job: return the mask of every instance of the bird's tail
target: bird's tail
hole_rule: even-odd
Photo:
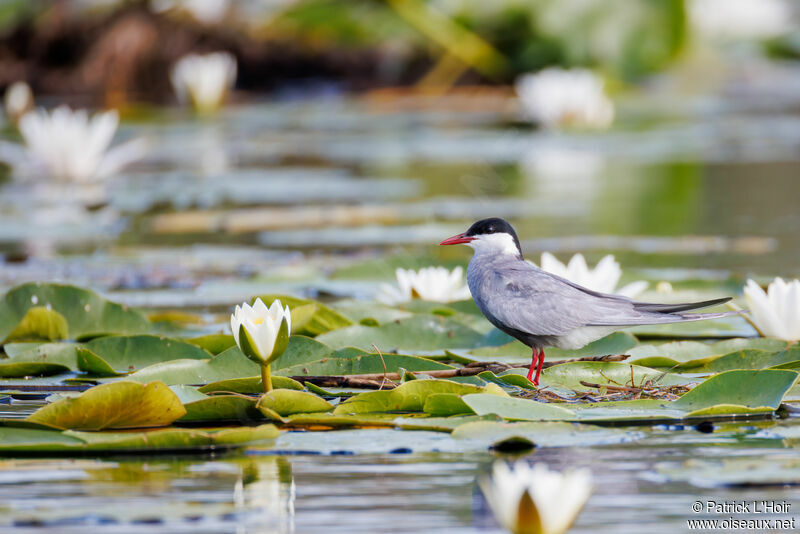
[[[673,314],[680,312],[709,307],[716,305],[725,303],[731,300],[731,297],[725,297],[711,300],[690,303],[668,304],[637,302],[634,303],[634,309],[644,312],[664,313]],[[705,315],[719,315],[717,314],[702,314]],[[732,313],[725,312],[729,315]]]

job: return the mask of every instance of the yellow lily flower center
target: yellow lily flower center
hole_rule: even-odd
[[[264,319],[260,317],[253,319],[253,323],[257,325],[263,323]]]

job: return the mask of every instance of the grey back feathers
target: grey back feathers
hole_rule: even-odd
[[[576,342],[566,340],[580,329],[585,335],[576,336],[591,341],[619,328],[636,325],[684,322],[728,316],[738,312],[703,314],[682,314],[681,312],[727,302],[728,298],[694,303],[672,304],[657,304],[638,302],[626,297],[595,292],[540,269],[513,254],[490,254],[474,246],[476,252],[469,264],[467,275],[468,284],[476,304],[494,325],[530,346],[575,346]]]

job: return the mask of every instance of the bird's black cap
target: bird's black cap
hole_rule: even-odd
[[[495,217],[480,220],[471,225],[469,229],[463,234],[466,236],[474,236],[491,234],[504,233],[510,234],[516,245],[520,257],[522,256],[520,243],[517,235],[513,227],[505,219]]]

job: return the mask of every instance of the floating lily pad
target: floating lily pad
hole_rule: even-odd
[[[195,345],[205,350],[214,355],[221,353],[236,345],[235,339],[232,335],[224,334],[211,334],[209,335],[181,339],[183,341]]]
[[[640,338],[670,338],[674,339],[689,338],[735,338],[752,336],[756,334],[753,328],[742,317],[727,317],[727,318],[655,325],[644,325],[631,328],[627,330]]]
[[[670,368],[677,370],[691,370],[704,365],[723,355],[742,350],[761,350],[771,352],[777,352],[786,349],[787,343],[781,340],[770,338],[735,338],[712,343],[704,343],[697,341],[679,341],[655,345],[649,344],[640,345],[628,351],[631,356],[628,362],[649,367]]]
[[[582,385],[581,381],[605,385],[633,386],[638,387],[648,383],[667,386],[674,385],[685,385],[693,381],[682,376],[658,371],[645,367],[619,362],[583,362],[579,361],[560,364],[543,370],[542,375],[543,385],[554,385],[560,387],[581,390],[587,390],[586,386]],[[515,369],[507,372],[523,374],[528,371],[522,369]]]
[[[104,452],[127,453],[127,452],[174,453],[178,451],[185,453],[205,453],[212,450],[221,450],[252,445],[263,445],[278,437],[280,433],[273,425],[267,424],[256,427],[234,428],[211,431],[203,431],[191,429],[163,429],[140,432],[83,432],[71,430],[64,431],[22,428],[0,427],[0,454],[5,455],[26,454],[46,452],[73,455]]]
[[[12,363],[0,363],[0,377],[5,378],[18,378],[30,376],[50,376],[59,374],[70,371],[69,367],[57,363],[37,362],[16,362]]]
[[[728,370],[743,369],[762,369],[770,367],[781,366],[781,368],[800,366],[800,349],[796,348],[782,351],[776,353],[759,350],[747,350],[739,351],[724,355],[709,362],[693,371],[695,372],[719,372]]]
[[[68,326],[68,338],[79,339],[110,334],[130,334],[145,333],[151,329],[151,324],[142,313],[110,301],[89,290],[67,285],[43,283],[26,283],[11,289],[0,301],[0,339],[5,340],[20,323],[31,308],[43,307],[55,311],[65,318]]]
[[[352,321],[337,311],[317,301],[285,295],[262,295],[261,298],[268,307],[278,298],[284,306],[289,306],[292,314],[292,334],[315,336],[334,330],[353,325]]]
[[[67,339],[68,335],[68,324],[66,318],[58,312],[52,309],[42,306],[35,306],[28,309],[25,314],[16,326],[6,337],[6,341],[44,340],[53,341]]]
[[[463,401],[478,415],[494,414],[508,420],[544,421],[557,420],[575,420],[575,413],[571,410],[558,406],[521,398],[503,397],[481,393],[462,396]]]
[[[483,343],[485,339],[483,335],[459,322],[443,317],[431,315],[419,315],[374,327],[357,325],[337,330],[318,336],[317,340],[334,348],[353,346],[371,351],[373,343],[381,351],[441,350],[447,348],[471,348]]]
[[[127,381],[121,381],[92,388],[74,398],[66,398],[41,408],[28,417],[26,420],[63,429],[100,430],[110,428],[131,428],[165,426],[186,414],[180,399],[162,382],[152,382],[145,385]]]
[[[615,332],[610,335],[595,341],[580,349],[574,350],[567,350],[555,348],[546,349],[546,361],[593,356],[624,354],[638,343],[633,335],[623,332]],[[506,362],[512,362],[531,361],[531,349],[517,340],[507,344],[495,347],[483,347],[471,350],[467,354],[475,360],[488,360]]]
[[[306,392],[286,389],[279,389],[264,394],[258,401],[257,408],[263,413],[269,417],[274,413],[280,416],[287,416],[295,414],[304,413],[329,412],[335,407],[320,397],[314,394]]]
[[[415,380],[403,384],[392,390],[365,392],[343,401],[335,408],[334,415],[379,412],[419,412],[423,411],[428,396],[435,394],[442,394],[465,395],[475,393],[483,393],[485,389],[477,386],[462,384],[446,380]],[[493,394],[497,394],[497,390],[492,390]]]
[[[202,395],[206,397],[183,404],[187,414],[180,418],[181,422],[213,421],[217,422],[228,421],[237,421],[242,422],[263,420],[263,416],[256,408],[256,399],[238,395],[218,395],[208,396]]]
[[[90,352],[78,352],[78,367],[81,371],[102,376],[107,376],[111,373],[122,374],[132,372],[160,362],[191,359],[200,360],[211,358],[210,353],[193,344],[168,337],[148,335],[136,335],[134,336],[112,336],[95,339],[82,346]]]
[[[211,383],[201,387],[197,390],[203,393],[222,392],[232,392],[242,394],[262,394],[264,391],[261,376],[258,376],[223,380]],[[302,384],[288,377],[272,375],[271,380],[273,389],[284,389],[303,390],[304,388]]]
[[[131,380],[139,382],[162,381],[169,385],[184,384],[200,385],[230,379],[253,376],[260,374],[260,367],[242,354],[238,347],[234,347],[208,359],[180,359],[155,364],[144,368],[126,377],[126,380]]]

